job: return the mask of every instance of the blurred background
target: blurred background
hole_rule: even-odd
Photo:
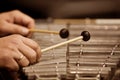
[[[120,18],[120,0],[0,0],[0,12],[3,12],[12,10],[16,9],[20,10],[25,13],[32,17],[37,19],[38,18],[46,18],[50,17],[55,18]]]

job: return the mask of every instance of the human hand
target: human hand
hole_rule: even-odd
[[[8,68],[8,69],[16,71],[19,70],[19,66],[23,67],[28,65],[31,64],[32,64],[38,61],[41,55],[40,48],[38,44],[34,41],[30,39],[17,34],[13,34],[15,35],[12,35],[0,38],[0,67]],[[23,54],[23,56],[20,60],[20,58]]]
[[[28,16],[17,10],[12,10],[14,11],[5,12],[0,14],[0,36],[4,36],[10,34],[15,34],[13,33],[18,34],[20,34],[26,36],[29,34],[29,30],[27,29],[30,29],[34,27],[35,25],[35,23],[33,19]]]

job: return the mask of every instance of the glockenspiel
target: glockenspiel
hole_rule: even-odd
[[[100,20],[102,19],[96,19],[72,20],[68,20],[64,19],[66,20],[54,20],[51,22],[40,23],[39,19],[36,24],[37,24],[37,29],[50,30],[58,31],[63,28],[67,28],[69,30],[70,34],[68,38],[63,39],[59,37],[60,36],[54,34],[36,33],[33,34],[32,39],[36,41],[41,47],[41,49],[66,41],[76,37],[79,36],[82,31],[88,31],[91,35],[91,37],[89,41],[76,41],[57,48],[52,49],[43,53],[42,52],[42,56],[39,61],[39,62],[33,65],[31,65],[22,69],[23,72],[25,77],[24,78],[28,80],[120,80],[120,73],[119,68],[120,62],[119,64],[120,58],[120,20],[113,20],[107,19]]]

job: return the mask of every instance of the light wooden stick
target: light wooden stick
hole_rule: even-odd
[[[83,36],[79,36],[79,37],[74,38],[67,41],[63,42],[60,43],[49,47],[41,50],[41,52],[45,52],[52,49],[59,47],[63,45],[65,45],[69,43],[74,42],[80,40],[84,39],[83,38]]]
[[[44,30],[36,29],[31,29],[28,31],[33,32],[43,33],[47,33],[50,34],[48,33],[55,34],[59,34],[59,32],[55,31]]]

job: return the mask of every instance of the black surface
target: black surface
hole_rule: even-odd
[[[120,18],[120,0],[0,0],[0,12],[8,11],[16,9],[20,10],[25,13],[34,18],[46,18],[50,17],[57,18],[87,18],[85,17],[94,18]]]

